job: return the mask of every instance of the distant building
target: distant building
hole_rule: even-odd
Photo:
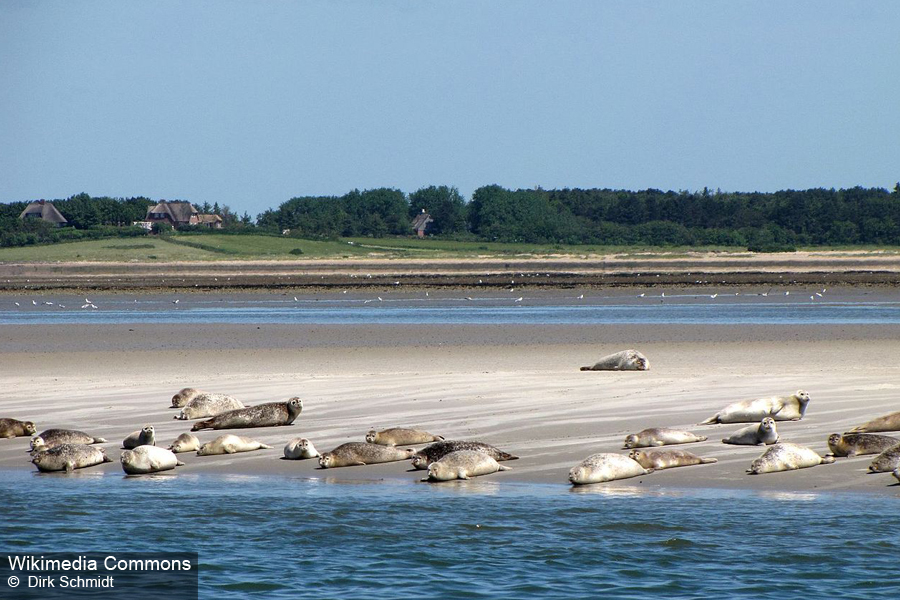
[[[198,225],[207,227],[213,229],[223,229],[223,218],[217,214],[198,214]]]
[[[33,219],[38,218],[61,227],[68,222],[53,204],[44,200],[40,200],[31,203],[26,207],[20,215],[20,219]]]
[[[144,221],[152,224],[162,222],[167,223],[174,227],[199,224],[199,213],[196,208],[188,202],[184,201],[161,201],[154,206],[148,207],[147,214]]]
[[[414,218],[411,225],[413,230],[414,230],[419,238],[424,238],[429,224],[434,222],[433,218],[424,210]]]

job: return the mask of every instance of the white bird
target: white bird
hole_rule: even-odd
[[[821,293],[817,292],[816,291],[816,296],[821,297],[823,297]]]
[[[90,307],[93,309],[97,309],[98,307],[96,305],[92,304],[90,304]]]
[[[478,283],[481,284],[483,283],[481,279],[479,279]]]
[[[786,291],[785,294],[785,296],[788,296],[790,293],[790,291]]]
[[[710,298],[714,299],[716,298],[718,294],[716,293],[712,295],[711,294]]]
[[[641,297],[645,297],[645,293],[642,293],[638,296]]]
[[[81,306],[82,309],[88,308],[92,305],[88,303]]]
[[[61,308],[65,308],[65,305],[59,304],[61,305],[57,305]]]
[[[85,303],[87,304],[91,304],[91,301],[89,299],[85,298]]]
[[[180,299],[177,299],[171,302],[174,304],[178,304],[180,301]]]
[[[400,285],[400,281],[396,281],[392,283],[394,284],[392,285]]]
[[[364,301],[364,304],[367,304],[373,301],[374,300],[369,299]]]
[[[524,298],[522,297],[520,297],[516,299],[515,302],[522,302]]]
[[[347,290],[343,290],[343,292],[341,293],[345,294],[349,291]]]
[[[822,293],[824,293],[827,289],[828,288],[823,288]]]
[[[664,291],[661,295],[662,298],[665,298],[665,294]]]
[[[810,296],[810,300],[813,300],[814,302],[815,298],[814,296]]]
[[[471,297],[466,297],[465,299],[468,301],[472,301],[474,299]]]
[[[430,296],[429,295],[429,293],[427,290],[425,293],[426,297]]]
[[[52,306],[54,303],[53,302],[45,301],[44,304],[47,305]]]
[[[32,300],[32,304],[36,306],[37,304],[38,303],[34,300]]]
[[[295,295],[293,298],[293,299],[296,303],[298,300],[298,299]]]
[[[582,294],[578,296],[577,299],[582,299],[584,298],[584,294]]]
[[[15,302],[16,307],[17,306],[20,306],[20,303],[19,302]]]
[[[381,302],[383,301],[381,297],[377,297],[378,301]]]

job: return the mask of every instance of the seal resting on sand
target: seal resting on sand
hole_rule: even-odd
[[[487,444],[475,441],[451,441],[453,440],[434,443],[416,452],[412,460],[413,465],[416,469],[425,470],[431,463],[435,462],[450,453],[461,450],[473,450],[482,452],[499,462],[513,460],[520,458]]]
[[[123,449],[132,449],[144,445],[155,446],[156,439],[154,427],[151,425],[147,425],[140,430],[130,433],[123,441]]]
[[[877,432],[900,431],[900,412],[895,412],[874,419],[862,425],[855,427],[848,432],[853,433],[857,433],[866,432],[870,433]]]
[[[233,410],[245,408],[244,404],[238,400],[228,395],[218,394],[200,393],[191,399],[174,418],[180,420],[190,420],[215,416]]]
[[[31,440],[31,446],[32,450],[45,449],[49,449],[62,444],[83,444],[87,445],[107,442],[104,438],[94,437],[84,432],[76,430],[60,429],[49,429],[42,432]]]
[[[699,436],[688,431],[678,430],[666,428],[648,428],[636,434],[631,434],[626,437],[624,443],[624,449],[691,443],[705,441],[709,438],[705,436]]]
[[[341,445],[319,457],[319,463],[322,468],[330,468],[385,463],[406,460],[412,458],[416,451],[412,449],[400,449],[393,447],[360,442],[349,442]]]
[[[192,399],[198,395],[205,393],[200,390],[193,388],[184,388],[172,397],[171,404],[171,408],[181,408],[187,404]]]
[[[868,467],[868,471],[872,473],[881,472],[890,472],[900,467],[900,442],[898,444],[884,451],[876,457]]]
[[[316,449],[311,441],[305,438],[294,438],[285,445],[283,452],[286,459],[295,460],[313,458],[321,455]]]
[[[804,415],[810,399],[808,394],[801,390],[790,396],[778,396],[760,399],[740,401],[728,405],[721,411],[700,424],[758,422],[766,417],[770,417],[777,421],[801,420]]]
[[[767,417],[761,420],[760,425],[751,425],[740,429],[727,438],[722,439],[722,443],[737,445],[771,445],[777,443],[779,439],[774,419]]]
[[[200,446],[199,439],[194,435],[190,433],[183,433],[176,438],[172,445],[170,445],[168,449],[174,453],[178,453],[189,452],[198,450]]]
[[[213,417],[209,420],[196,422],[192,428],[192,432],[204,429],[221,429],[284,426],[292,424],[302,410],[302,402],[300,398],[295,397],[286,402],[273,402],[229,411]]]
[[[458,450],[450,453],[428,466],[428,476],[421,481],[446,481],[458,479],[469,479],[476,476],[489,474],[504,470],[510,470],[510,468],[499,464],[495,459],[483,452],[472,450]]]
[[[36,431],[34,423],[29,421],[21,421],[10,418],[0,418],[0,439],[7,439],[21,436],[34,435]]]
[[[89,467],[112,461],[108,458],[105,449],[84,444],[74,444],[64,443],[48,449],[36,452],[31,462],[42,472],[64,471],[69,473],[76,469]]]
[[[654,449],[648,450],[636,449],[629,452],[629,457],[637,462],[646,469],[653,470],[660,470],[677,467],[716,463],[718,460],[714,458],[702,458],[690,452],[680,449]]]
[[[835,457],[853,457],[859,455],[879,454],[900,443],[900,439],[888,436],[864,433],[851,433],[839,434],[835,433],[829,436],[828,443],[829,448]]]
[[[647,469],[630,457],[612,453],[598,453],[588,457],[570,470],[568,478],[572,484],[579,485],[605,482],[634,477],[651,473],[653,469]]]
[[[834,457],[829,456],[823,457],[811,449],[797,444],[782,442],[769,447],[762,455],[753,461],[746,473],[759,474],[807,468],[823,464],[829,464],[834,462]]]
[[[406,445],[412,445],[443,441],[444,437],[431,434],[427,432],[419,430],[403,428],[391,428],[378,432],[370,429],[365,438],[366,442],[381,445],[391,446]]]
[[[605,356],[591,366],[585,366],[580,368],[581,371],[642,371],[649,370],[650,366],[647,358],[637,350],[629,349]]]
[[[200,447],[197,452],[198,456],[230,454],[253,451],[261,449],[271,449],[272,447],[247,437],[239,436],[231,434],[227,434],[218,437]]]
[[[173,469],[177,466],[181,466],[185,464],[178,460],[174,453],[169,450],[150,445],[143,445],[130,450],[125,450],[120,457],[120,462],[125,473],[132,475],[154,473]]]

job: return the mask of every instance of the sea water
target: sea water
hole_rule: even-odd
[[[221,476],[184,474],[132,477],[84,472],[71,476],[16,471],[0,473],[0,547],[9,552],[171,552],[189,550],[199,552],[200,598],[634,598],[785,598],[895,599],[900,597],[898,571],[900,498],[854,494],[782,493],[718,490],[627,491],[598,485],[575,488],[564,485],[502,483],[489,480],[432,484],[401,482],[331,482],[327,480],[239,475]]]

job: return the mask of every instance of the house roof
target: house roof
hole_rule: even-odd
[[[21,220],[30,215],[39,215],[43,220],[55,223],[67,223],[67,219],[60,213],[52,203],[41,200],[30,203],[23,211],[20,215]]]
[[[199,223],[211,223],[222,222],[223,218],[217,214],[199,214],[198,217]]]
[[[189,223],[192,216],[198,214],[197,209],[187,201],[161,201],[156,205],[148,208],[147,215],[154,214],[167,214],[176,223]]]
[[[430,223],[434,221],[430,214],[424,212],[417,215],[413,220],[411,225],[413,229],[419,230],[420,229],[424,229]]]

